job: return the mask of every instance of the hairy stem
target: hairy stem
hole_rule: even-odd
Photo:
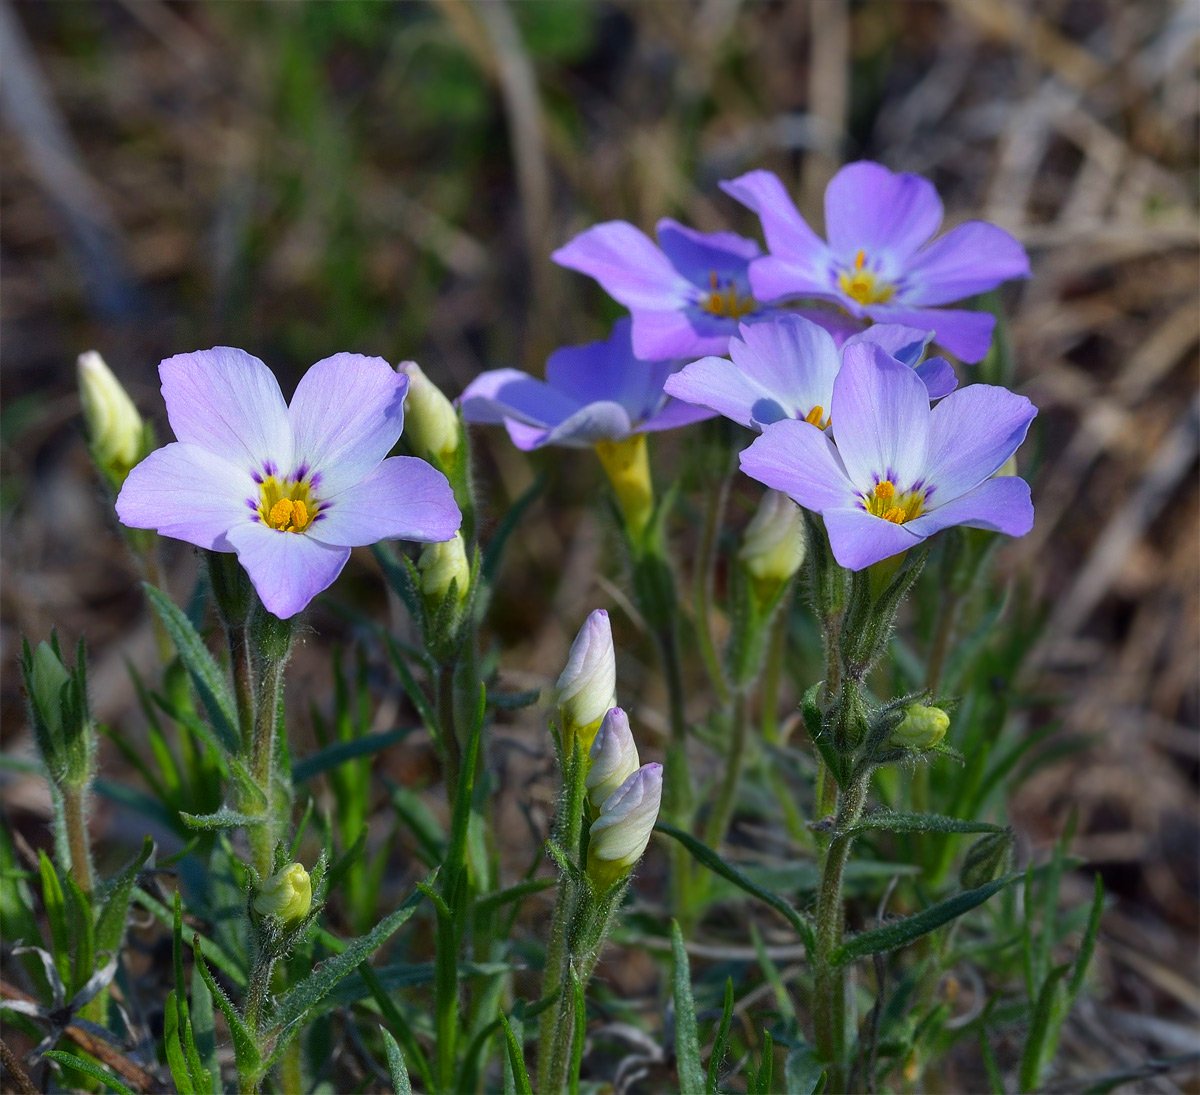
[[[73,785],[64,783],[61,787],[63,819],[70,860],[70,875],[83,892],[90,895],[94,888],[94,873],[87,827],[87,814],[89,791],[86,785]]]
[[[711,847],[718,850],[725,837],[734,812],[744,764],[748,729],[748,702],[745,688],[739,687],[733,697],[728,734],[728,751],[725,757],[725,768],[717,798],[705,829],[705,841]]]

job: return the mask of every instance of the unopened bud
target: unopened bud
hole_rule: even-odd
[[[589,749],[602,719],[609,709],[615,706],[615,656],[608,613],[603,609],[592,611],[571,645],[567,664],[557,682],[557,700],[562,726],[564,746],[569,757],[573,741],[578,740],[582,753]]]
[[[429,543],[423,550],[418,560],[418,567],[421,577],[421,590],[425,597],[438,602],[448,595],[452,583],[454,582],[456,599],[461,603],[467,596],[470,586],[470,570],[463,538],[459,532],[452,539],[442,542]]]
[[[619,707],[613,707],[604,717],[590,750],[591,765],[586,778],[586,787],[593,807],[600,810],[607,799],[639,768],[640,760],[626,713]]]
[[[1013,843],[1013,833],[1010,827],[1001,832],[987,834],[978,839],[969,850],[960,870],[959,877],[961,886],[965,889],[972,889],[985,885],[1001,875],[1008,869]]]
[[[587,873],[598,890],[606,890],[628,873],[644,853],[659,812],[662,790],[662,765],[652,762],[640,768],[626,779],[621,785],[603,804],[600,815],[592,824],[589,833]]]
[[[142,458],[145,441],[145,428],[142,418],[125,390],[98,352],[88,351],[78,356],[77,373],[81,401],[93,457],[102,472],[116,485],[122,484],[131,468]]]
[[[425,374],[417,363],[407,360],[399,365],[399,371],[408,377],[409,385],[405,403],[404,436],[415,453],[422,458],[433,461],[445,467],[457,451],[460,437],[460,421],[454,406],[444,394]]]
[[[746,528],[738,555],[749,574],[760,585],[777,587],[788,581],[799,569],[805,559],[806,545],[802,515],[799,507],[784,494],[773,490],[766,492],[752,520]]]
[[[309,874],[302,864],[294,862],[281,869],[263,883],[254,898],[253,907],[260,915],[274,917],[285,923],[295,922],[304,918],[310,910],[312,901],[311,883]]]
[[[79,660],[74,670],[66,668],[57,649],[55,645],[42,641],[32,653],[26,643],[22,656],[22,669],[30,710],[30,719],[38,748],[49,775],[56,784],[78,787],[86,785],[92,777],[95,748],[95,736],[86,697],[86,673],[82,645],[79,652]]]
[[[893,746],[916,751],[926,751],[936,746],[946,734],[950,724],[949,716],[943,709],[913,703],[905,709],[904,718],[891,735],[890,741]]]

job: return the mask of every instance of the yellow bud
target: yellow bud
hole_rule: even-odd
[[[460,533],[448,541],[431,543],[424,548],[418,560],[418,567],[421,577],[421,591],[428,598],[439,601],[448,594],[452,582],[456,582],[456,598],[460,603],[466,598],[470,585],[470,568],[465,550],[465,543]]]
[[[653,494],[645,434],[637,434],[620,441],[600,441],[595,444],[595,449],[615,494],[626,524],[634,536],[640,536],[649,523],[653,510]]]
[[[945,735],[950,724],[949,715],[941,708],[914,704],[906,707],[903,721],[892,733],[890,741],[893,746],[918,751],[926,751],[936,746]]]
[[[458,414],[451,402],[435,384],[429,379],[415,362],[407,361],[400,364],[399,371],[408,377],[409,385],[405,403],[404,437],[418,456],[436,462],[445,467],[456,453],[459,443],[460,426]]]
[[[274,874],[261,885],[253,901],[253,907],[261,916],[272,916],[286,923],[302,920],[311,909],[312,895],[310,876],[302,864],[296,862],[286,866]]]
[[[94,458],[103,472],[117,484],[123,482],[129,471],[141,459],[144,440],[144,426],[142,418],[124,388],[97,352],[88,351],[78,357],[77,373],[83,412]]]
[[[778,587],[790,579],[799,569],[805,559],[806,545],[802,516],[798,506],[781,492],[767,491],[745,531],[738,557],[754,580],[761,585]]]

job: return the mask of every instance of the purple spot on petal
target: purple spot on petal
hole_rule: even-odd
[[[312,519],[313,523],[323,520],[326,516],[326,512],[318,512]]]
[[[315,490],[322,481],[321,473],[317,472],[315,473],[311,473],[310,483],[309,484],[310,488]]]
[[[257,511],[258,507],[257,502],[253,499],[246,499],[245,502],[246,506],[253,511]]]
[[[277,468],[273,461],[266,461],[263,466],[266,474],[273,477],[277,475]]]
[[[261,518],[255,513],[251,518],[253,523],[261,523]]]
[[[255,483],[261,485],[263,481],[263,477],[256,471],[252,471],[251,475]]]

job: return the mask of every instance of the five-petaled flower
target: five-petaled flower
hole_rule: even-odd
[[[847,348],[863,342],[878,345],[906,365],[914,368],[932,399],[944,397],[957,386],[957,379],[949,362],[939,357],[920,360],[933,334],[897,325],[878,324],[850,337],[839,351],[835,339],[824,327],[799,315],[780,315],[740,329],[740,337],[731,340],[729,353],[732,360],[711,356],[694,362],[667,378],[664,387],[669,394],[688,403],[704,406],[757,432],[777,420],[800,419],[825,428],[829,424],[834,383]]]
[[[856,317],[936,331],[937,341],[966,362],[978,362],[987,352],[995,320],[987,313],[939,307],[994,288],[1008,279],[1029,277],[1028,257],[1020,243],[1002,229],[982,221],[966,221],[930,243],[942,220],[943,208],[933,185],[916,174],[894,173],[877,163],[862,161],[844,166],[830,181],[825,194],[826,241],[819,238],[802,217],[777,175],[758,169],[721,185],[725,191],[759,215],[770,253],[751,262],[748,279],[755,298],[770,303],[794,296],[833,300]]]
[[[344,353],[316,362],[301,379],[289,406],[267,365],[242,350],[222,347],[166,358],[159,369],[169,421],[178,440],[154,452],[132,470],[116,502],[119,517],[127,526],[145,528],[216,551],[235,552],[267,609],[282,619],[296,614],[336,579],[354,547],[392,538],[444,542],[455,534],[462,519],[446,477],[423,461],[409,457],[386,457],[401,435],[408,379],[379,358]]]
[[[834,556],[840,565],[855,571],[913,547],[932,534],[956,524],[1021,536],[1032,528],[1033,512],[1028,484],[1016,477],[993,477],[1021,444],[1037,411],[1027,399],[998,386],[972,385],[956,390],[931,408],[928,391],[914,371],[875,345],[861,343],[849,349],[832,391],[832,425],[827,432],[805,421],[787,420],[770,425],[741,455],[741,467],[749,476],[792,497],[797,503],[823,516]]]
[[[724,353],[740,322],[762,316],[769,311],[752,295],[747,273],[750,262],[760,254],[758,243],[730,232],[701,233],[668,218],[657,224],[658,245],[633,225],[622,221],[605,222],[588,229],[552,254],[555,263],[595,278],[609,295],[631,310],[633,348],[639,359],[664,360]]]

